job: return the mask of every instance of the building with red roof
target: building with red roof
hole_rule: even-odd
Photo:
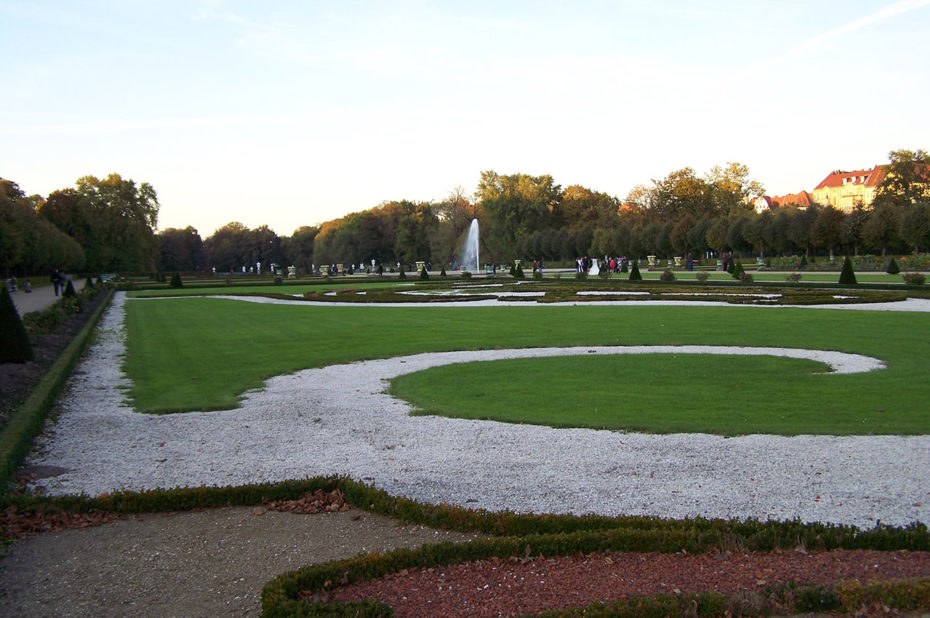
[[[877,165],[872,169],[848,171],[837,170],[827,175],[813,190],[813,200],[819,204],[831,206],[846,212],[851,211],[857,204],[868,205],[874,200],[876,191],[878,186],[886,176],[889,165]]]

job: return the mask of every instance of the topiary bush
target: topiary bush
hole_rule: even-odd
[[[627,261],[623,261],[620,272],[625,273],[629,272],[629,269]]]
[[[444,266],[442,266],[440,274],[440,277],[446,277],[448,276]]]
[[[533,272],[533,279],[537,281],[539,281],[543,279],[543,275],[541,271],[537,270]]]
[[[702,283],[706,283],[709,278],[709,274],[705,271],[700,271],[695,274],[695,277],[697,281]]]
[[[429,275],[425,266],[425,264],[420,270],[419,274],[419,278],[421,281],[424,280],[429,280]]]
[[[642,281],[642,276],[641,276],[637,260],[634,260],[630,271],[629,280],[632,281]]]
[[[77,296],[72,280],[68,279],[65,288],[62,293],[62,298],[71,298]]]
[[[792,272],[786,276],[786,282],[794,283],[798,283],[802,278],[801,273]]]
[[[472,277],[472,273],[470,271],[466,270],[465,271],[461,271],[460,276],[461,279],[469,279]]]
[[[731,263],[732,265],[732,269],[730,272],[733,278],[738,280],[742,280],[742,276],[745,272],[741,262],[737,260],[733,260]]]
[[[401,268],[398,275],[398,279],[404,279],[404,281],[407,277],[404,268]]]
[[[660,275],[659,279],[664,282],[672,282],[676,280],[676,277],[673,271],[670,268],[666,268]]]
[[[525,279],[525,275],[523,269],[522,271],[522,266],[517,265],[513,270],[513,274],[514,278],[521,280]]]
[[[277,285],[282,285],[283,282],[282,277],[278,276],[275,276],[274,280],[274,284]]]
[[[169,286],[172,288],[179,288],[184,287],[180,276],[178,272],[172,274]]]
[[[754,282],[754,278],[752,274],[744,271],[742,271],[739,278],[741,282],[746,284],[750,284]]]
[[[575,278],[578,280],[586,280],[587,278],[587,273],[583,271],[577,271],[575,274]]]
[[[851,261],[848,256],[844,260],[844,261],[838,283],[846,285],[854,285],[858,283],[854,273]]]
[[[803,269],[807,267],[808,265],[807,255],[803,255],[798,265],[798,268]]]
[[[0,295],[0,363],[10,362],[15,363],[24,363],[34,359],[32,345],[7,288],[3,286]]]
[[[886,273],[894,275],[900,273],[900,269],[896,261],[893,257],[888,264],[886,269]]]
[[[926,278],[922,273],[914,272],[903,273],[902,277],[905,283],[909,285],[921,286],[925,284]]]

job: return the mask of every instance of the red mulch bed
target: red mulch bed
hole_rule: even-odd
[[[692,594],[714,591],[726,594],[756,590],[775,585],[796,583],[826,585],[855,579],[864,584],[873,581],[930,576],[930,552],[897,552],[836,550],[811,552],[779,551],[768,553],[711,553],[703,554],[619,553],[613,552],[550,558],[491,560],[435,568],[406,570],[378,579],[345,586],[332,591],[325,600],[314,594],[312,599],[348,602],[376,599],[392,607],[396,616],[505,616],[536,613],[544,610],[580,607],[599,601],[610,602],[634,596],[652,596],[662,594]]]

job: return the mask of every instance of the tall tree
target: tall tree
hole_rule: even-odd
[[[524,174],[500,175],[493,171],[486,171],[481,173],[481,179],[476,193],[489,226],[487,243],[494,260],[509,260],[518,256],[516,250],[518,238],[546,228],[551,218],[553,208],[558,202],[561,193],[560,188],[549,175],[535,176]]]
[[[877,188],[875,204],[891,203],[900,206],[915,204],[920,201],[930,200],[930,154],[920,149],[914,151],[902,149],[890,152],[889,156],[890,162],[884,178]]]
[[[203,252],[203,242],[196,228],[189,226],[185,229],[169,228],[158,233],[157,238],[159,251],[158,270],[163,271],[193,271],[206,267]]]
[[[132,179],[124,179],[118,174],[111,174],[102,180],[90,175],[78,179],[75,188],[53,192],[39,210],[41,215],[77,240],[85,250],[87,270],[104,271],[110,270],[135,271],[154,269],[159,252],[155,236],[159,206],[155,191],[147,182],[137,185]]]

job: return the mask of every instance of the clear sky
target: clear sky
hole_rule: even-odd
[[[833,169],[860,169],[886,162],[890,149],[930,149],[930,0],[597,1],[324,1],[122,0],[118,1],[0,0],[0,176],[17,182],[28,195],[72,186],[79,176],[112,173],[154,185],[160,200],[159,228],[195,226],[204,237],[232,220],[254,227],[265,223],[281,235],[392,199],[441,200],[458,186],[471,195],[482,172],[551,174],[561,186],[579,184],[623,198],[633,188],[688,165],[701,175],[714,165],[738,160],[774,195],[811,189]]]

